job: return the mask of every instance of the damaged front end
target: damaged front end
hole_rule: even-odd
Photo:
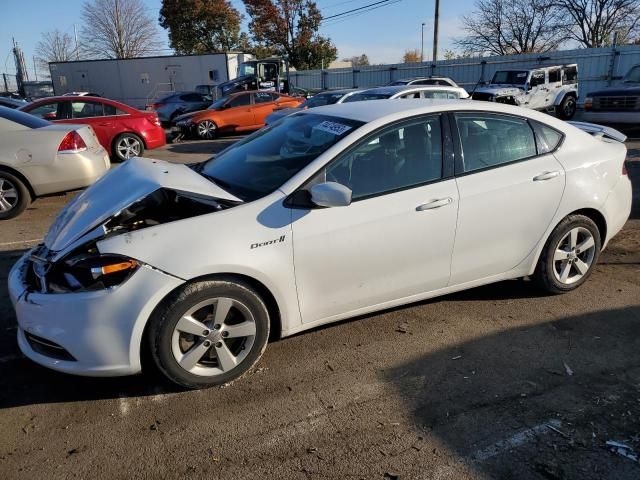
[[[66,206],[56,220],[47,235],[44,244],[35,248],[28,257],[24,279],[29,291],[44,293],[88,292],[116,287],[122,284],[140,268],[146,266],[138,260],[115,254],[101,254],[98,243],[108,238],[185,219],[217,212],[238,205],[241,201],[215,185],[185,165],[177,165],[137,158],[112,171]]]

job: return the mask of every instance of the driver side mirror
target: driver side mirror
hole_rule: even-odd
[[[312,203],[317,206],[324,207],[337,207],[350,206],[352,199],[352,192],[348,187],[336,182],[324,182],[311,187],[310,191]]]

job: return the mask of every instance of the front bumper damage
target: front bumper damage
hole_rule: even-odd
[[[66,293],[39,293],[27,282],[28,271],[32,266],[30,250],[18,261],[9,274],[8,284],[11,301],[15,309],[18,322],[18,344],[24,355],[39,364],[58,371],[85,376],[115,376],[133,374],[141,372],[140,347],[144,327],[155,306],[170,292],[182,284],[182,280],[145,265],[140,268],[123,284],[112,288],[94,291]]]

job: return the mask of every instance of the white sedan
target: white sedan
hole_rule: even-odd
[[[16,217],[26,209],[32,200],[40,196],[74,190],[88,186],[110,169],[110,161],[106,150],[102,147],[90,126],[82,125],[55,124],[20,111],[0,106],[0,221]]]
[[[140,158],[129,160],[76,198],[60,214],[42,244],[22,257],[9,274],[9,289],[19,323],[18,342],[25,355],[43,365],[67,373],[98,376],[135,374],[141,371],[141,351],[149,349],[157,367],[173,381],[190,389],[225,384],[247,372],[260,359],[271,333],[283,337],[338,320],[502,280],[532,276],[548,293],[563,293],[579,287],[589,277],[601,251],[626,222],[631,209],[631,185],[624,167],[626,149],[618,132],[580,124],[592,134],[539,112],[484,102],[404,100],[398,101],[347,103],[308,110],[289,116],[233,145],[212,160],[194,167]]]

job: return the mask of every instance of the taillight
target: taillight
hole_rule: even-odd
[[[628,176],[628,170],[627,172],[626,162],[623,162],[622,169],[622,176]]]
[[[161,126],[161,123],[157,114],[155,114],[147,116],[147,120],[151,123],[156,126]]]
[[[58,148],[58,153],[76,153],[87,150],[86,144],[80,135],[75,131],[71,131],[64,137]]]

